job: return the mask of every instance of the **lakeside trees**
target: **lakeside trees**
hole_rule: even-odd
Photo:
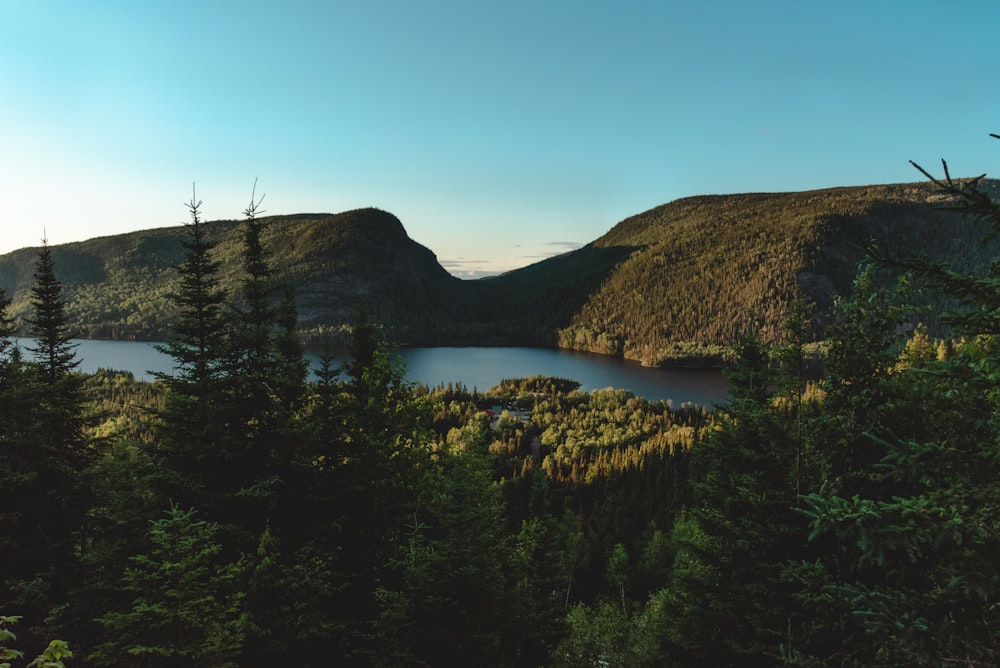
[[[306,377],[290,295],[273,278],[252,198],[244,223],[245,276],[236,294],[225,294],[192,196],[186,250],[174,296],[181,313],[169,346],[179,371],[150,385],[106,372],[84,380],[65,357],[62,368],[24,359],[13,342],[5,294],[0,300],[0,615],[21,614],[19,646],[44,647],[44,638],[65,638],[86,665],[424,665],[889,665],[994,664],[1000,624],[995,605],[1000,527],[997,333],[999,260],[982,275],[907,255],[876,258],[910,273],[895,289],[880,288],[867,269],[858,275],[853,295],[829,313],[831,338],[822,378],[806,383],[801,373],[805,310],[793,308],[783,347],[774,348],[748,331],[729,367],[731,400],[715,412],[648,401],[617,389],[583,393],[567,379],[510,379],[488,394],[457,387],[411,388],[363,306],[358,310],[349,364]],[[957,303],[954,338],[936,341],[917,325],[920,288],[950,293]],[[952,204],[1000,233],[1000,210],[971,183],[952,180],[938,182]],[[59,286],[50,257],[39,256],[39,334],[59,331]],[[491,420],[482,409],[509,401],[526,410]]]

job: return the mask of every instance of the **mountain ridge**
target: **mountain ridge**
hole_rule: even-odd
[[[821,339],[827,313],[835,297],[849,293],[864,242],[873,239],[895,251],[935,254],[967,264],[984,263],[995,249],[975,249],[981,232],[938,209],[944,201],[933,183],[910,183],[830,188],[798,192],[692,196],[675,200],[626,218],[584,247],[503,274],[470,281],[449,275],[431,250],[410,238],[395,215],[372,207],[334,214],[306,213],[265,217],[264,240],[279,278],[295,287],[302,334],[309,343],[345,339],[359,301],[365,298],[390,341],[405,345],[541,345],[586,350],[661,365],[680,358],[713,357],[720,347],[731,345],[746,327],[755,327],[768,342],[780,339],[788,303],[799,296],[816,304],[815,337]],[[51,246],[58,276],[65,288],[71,322],[84,337],[157,340],[168,336],[173,313],[168,294],[183,256],[181,224]],[[22,320],[27,313],[36,248],[25,248],[0,256],[0,283],[13,297],[12,314]],[[218,220],[204,224],[221,262],[221,287],[232,291],[240,281],[240,220]]]

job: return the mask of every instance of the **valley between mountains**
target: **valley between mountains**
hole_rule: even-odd
[[[812,305],[812,338],[821,340],[833,299],[848,295],[866,244],[872,243],[892,253],[939,257],[967,270],[985,267],[996,249],[976,246],[984,230],[940,209],[943,195],[932,183],[915,183],[834,188],[803,192],[698,196],[677,200],[627,218],[584,247],[502,275],[470,281],[450,276],[430,250],[409,237],[400,219],[375,207],[336,214],[303,214],[269,217],[263,240],[279,279],[295,289],[301,335],[308,343],[345,340],[360,300],[365,300],[388,341],[402,345],[522,345],[556,347],[620,356],[650,365],[711,364],[749,327],[759,332],[766,343],[781,339],[789,303],[799,298]],[[85,338],[163,340],[175,315],[170,298],[184,254],[183,225],[105,237],[51,247],[58,276],[63,283],[72,328]],[[37,249],[25,248],[0,256],[0,283],[13,298],[10,312],[21,321],[27,313]],[[240,220],[219,220],[205,225],[221,266],[221,288],[232,291],[240,277]],[[934,329],[941,304],[930,304],[923,323]],[[998,182],[983,182],[994,192]]]

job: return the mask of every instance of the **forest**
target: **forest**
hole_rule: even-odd
[[[176,312],[165,347],[178,371],[147,384],[115,370],[78,374],[64,288],[48,245],[37,251],[27,324],[34,348],[19,350],[9,294],[0,300],[0,666],[802,666],[995,665],[1000,663],[1000,486],[1000,256],[979,270],[870,243],[848,296],[833,298],[827,310],[800,295],[788,304],[780,333],[743,327],[727,367],[731,398],[713,409],[653,402],[616,389],[583,393],[571,378],[511,378],[483,394],[455,384],[431,388],[408,385],[368,303],[357,302],[350,334],[351,361],[307,375],[293,287],[277,273],[253,197],[241,222],[241,270],[235,283],[220,281],[220,261],[193,196],[170,297]],[[930,177],[951,225],[1000,235],[1000,210],[980,179],[951,179],[945,163],[943,177]],[[807,354],[817,318],[828,333],[820,378],[810,371]],[[929,311],[930,303],[951,305],[946,313]]]
[[[408,346],[487,345],[560,347],[622,357],[651,366],[718,366],[746,328],[756,329],[768,345],[781,341],[789,304],[800,298],[815,306],[810,331],[816,342],[823,340],[834,299],[849,295],[864,245],[873,240],[893,253],[920,253],[954,262],[960,271],[983,272],[1000,249],[1000,241],[979,245],[985,229],[974,221],[957,227],[939,207],[942,195],[930,182],[846,187],[800,192],[719,195],[682,198],[628,218],[585,246],[497,276],[465,281],[448,274],[431,251],[408,237],[402,223],[390,213],[372,208],[333,214],[302,214],[262,217],[262,238],[278,280],[293,288],[300,337],[309,345],[344,344],[349,336],[358,301],[364,297],[386,343]],[[180,225],[50,246],[54,262],[59,268],[70,328],[84,338],[165,341],[180,310],[170,295],[184,257],[184,227]],[[202,222],[218,266],[218,287],[229,294],[239,289],[243,274],[241,220]],[[0,256],[0,284],[11,298],[10,311],[26,336],[37,248],[25,248]],[[924,318],[932,336],[945,335],[936,313],[954,306],[943,295],[923,295],[924,303],[935,306]],[[983,179],[979,187],[994,196],[1000,193],[1000,181]],[[879,284],[893,283],[892,271],[874,276]]]

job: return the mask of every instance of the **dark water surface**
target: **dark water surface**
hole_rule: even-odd
[[[712,369],[657,369],[644,367],[637,363],[601,355],[570,351],[524,347],[435,347],[431,348],[404,348],[396,351],[406,364],[408,380],[432,387],[450,382],[463,384],[470,389],[486,390],[498,384],[502,379],[538,375],[553,376],[577,380],[585,391],[610,387],[625,389],[644,398],[670,400],[675,407],[687,402],[708,405],[724,401],[727,395],[727,384],[720,371]],[[100,368],[130,371],[140,380],[153,380],[153,372],[172,373],[172,359],[156,350],[153,343],[124,341],[84,340],[75,341],[81,371],[91,373]],[[308,353],[310,364],[315,368],[319,361],[319,354]],[[23,349],[35,343],[22,338],[19,343]],[[344,360],[343,349],[334,351],[335,359]]]

